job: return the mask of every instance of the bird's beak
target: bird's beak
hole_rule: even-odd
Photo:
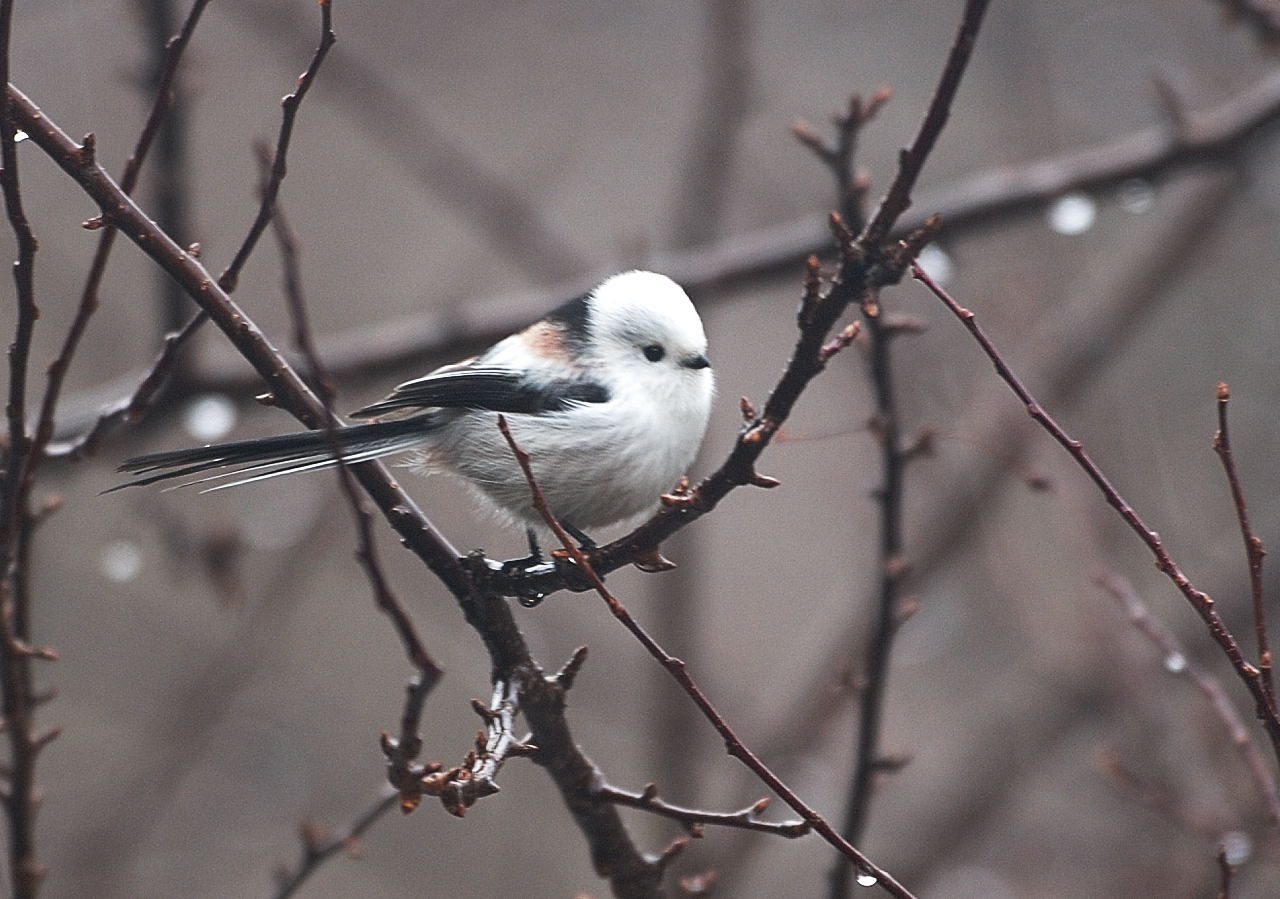
[[[686,357],[680,361],[680,366],[693,370],[709,368],[711,364],[706,355],[702,354],[697,354],[692,356]]]

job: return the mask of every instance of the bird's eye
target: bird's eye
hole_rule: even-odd
[[[665,355],[665,349],[660,345],[654,344],[643,347],[643,354],[648,361],[656,363],[662,360]]]

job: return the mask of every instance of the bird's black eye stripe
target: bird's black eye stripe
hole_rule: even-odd
[[[662,360],[665,356],[665,349],[661,345],[655,344],[651,344],[643,347],[643,354],[648,361],[656,363]]]

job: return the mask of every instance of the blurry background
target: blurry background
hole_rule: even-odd
[[[851,94],[890,85],[895,97],[863,135],[862,162],[879,197],[932,92],[962,4],[872,2],[560,4],[337,1],[338,44],[301,111],[281,201],[298,233],[313,325],[341,378],[340,408],[351,408],[526,321],[610,271],[652,265],[691,282],[711,339],[721,395],[696,476],[710,472],[732,445],[741,394],[762,403],[790,352],[803,269],[795,263],[715,274],[715,263],[821,241],[830,178],[787,131],[796,116],[822,127]],[[1099,570],[1121,572],[1250,716],[1244,693],[1184,602],[1064,454],[1034,429],[959,325],[916,284],[885,291],[886,307],[923,318],[928,331],[894,345],[905,434],[936,429],[936,453],[909,468],[906,549],[918,611],[902,628],[890,671],[883,751],[907,764],[882,782],[862,849],[922,897],[1207,896],[1216,888],[1215,848],[1225,837],[1242,863],[1233,898],[1280,893],[1280,847],[1250,777],[1207,704],[1090,580]],[[266,896],[277,865],[294,862],[303,818],[341,826],[375,799],[384,773],[377,732],[395,727],[409,666],[351,557],[355,539],[330,474],[207,495],[136,490],[101,497],[120,458],[146,451],[297,428],[291,418],[250,402],[260,387],[210,327],[193,349],[189,377],[144,426],[117,433],[88,464],[54,466],[42,488],[67,500],[36,540],[35,636],[62,654],[39,673],[60,695],[40,716],[66,730],[41,760],[40,842],[49,896]],[[979,318],[1060,421],[1089,448],[1250,648],[1247,569],[1225,481],[1211,449],[1216,381],[1231,383],[1234,444],[1258,534],[1280,546],[1277,440],[1280,151],[1273,128],[1260,128],[1233,155],[947,230],[927,263]],[[850,348],[814,384],[760,469],[783,482],[777,491],[741,490],[666,548],[682,569],[662,577],[621,570],[609,582],[631,610],[681,658],[746,741],[818,810],[839,821],[852,757],[856,692],[874,595],[878,466],[862,352]],[[1156,82],[1192,112],[1216,108],[1276,76],[1275,58],[1210,0],[994,4],[947,129],[925,172],[917,203],[974,172],[1004,172],[1171,122]],[[319,12],[310,0],[220,0],[209,8],[184,61],[183,127],[167,188],[148,181],[142,203],[221,271],[256,211],[255,139],[274,140],[280,106],[318,39]],[[501,772],[502,792],[455,820],[433,803],[377,823],[357,860],[335,859],[314,876],[303,896],[604,896],[607,892],[546,775],[518,759]],[[569,701],[575,735],[613,783],[634,790],[654,780],[669,801],[730,811],[764,796],[654,663],[590,595],[557,595],[518,616],[541,662],[553,670],[584,642],[592,653]],[[158,8],[175,31],[187,3],[45,0],[15,13],[13,80],[72,135],[95,131],[102,161],[118,172],[146,113]],[[173,313],[153,266],[121,240],[65,406],[69,428],[132,387]],[[466,700],[489,695],[487,658],[446,591],[379,526],[387,569],[447,676],[427,704],[424,757],[457,763],[480,725]],[[22,145],[24,194],[39,241],[36,373],[57,349],[97,238],[79,227],[94,207],[34,146]],[[678,871],[720,870],[720,896],[824,896],[833,853],[815,836],[793,842],[712,828],[678,861]],[[456,484],[409,479],[406,485],[455,545],[505,557],[523,553],[522,537],[478,517]],[[289,341],[276,248],[268,235],[246,269],[236,298],[282,346]],[[656,852],[681,831],[673,822],[627,812],[642,846]]]

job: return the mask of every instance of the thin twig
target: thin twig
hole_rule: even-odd
[[[93,424],[70,440],[45,445],[46,458],[62,458],[77,460],[95,454],[100,440],[112,426],[121,421],[135,423],[140,422],[177,369],[181,350],[209,318],[202,309],[190,318],[183,328],[166,336],[154,362],[130,394],[100,409]]]
[[[508,261],[525,267],[534,280],[568,277],[592,264],[580,247],[556,232],[544,203],[523,194],[508,172],[486,166],[473,147],[459,140],[455,134],[430,114],[431,107],[417,85],[395,75],[379,58],[337,47],[329,64],[335,81],[327,101],[336,106],[343,120],[354,124],[385,156],[481,235],[480,239],[504,248]],[[221,3],[218,8],[261,36],[265,44],[279,44],[292,37],[294,19],[287,4],[237,0]],[[336,367],[337,358],[327,354],[331,367]],[[386,116],[386,110],[396,110],[395,116]],[[546,311],[541,308],[531,319]]]
[[[1115,573],[1101,573],[1093,577],[1093,581],[1120,604],[1137,630],[1145,636],[1160,651],[1167,670],[1185,675],[1204,695],[1224,727],[1229,740],[1239,753],[1256,784],[1269,818],[1273,824],[1280,824],[1280,799],[1275,780],[1269,771],[1256,744],[1219,681],[1210,672],[1190,658],[1172,631],[1154,617],[1128,581]]]
[[[810,826],[806,821],[783,822],[771,822],[760,820],[759,816],[770,803],[767,797],[737,812],[714,812],[677,806],[659,798],[655,784],[649,784],[640,792],[627,791],[608,784],[602,784],[594,791],[601,797],[616,804],[642,810],[673,819],[682,823],[691,836],[700,837],[703,833],[703,826],[708,824],[774,834],[788,838],[797,838],[810,833]]]
[[[1225,845],[1219,845],[1216,856],[1219,873],[1219,885],[1216,899],[1230,899],[1231,891],[1231,884],[1234,871],[1228,860]]]
[[[282,119],[272,160],[270,177],[262,191],[257,215],[231,262],[219,277],[219,286],[228,293],[235,292],[240,272],[269,223],[281,184],[287,173],[287,156],[299,107],[313,83],[326,56],[337,39],[332,27],[332,0],[319,0],[321,9],[321,38],[306,70],[299,76],[295,90],[281,99]]]
[[[848,785],[841,834],[852,843],[859,842],[868,817],[874,774],[878,769],[879,739],[884,696],[887,689],[888,662],[899,623],[899,588],[902,578],[902,514],[908,456],[901,444],[901,432],[890,354],[892,340],[899,332],[885,326],[879,304],[862,304],[870,348],[865,358],[875,401],[875,430],[881,450],[881,482],[875,493],[879,508],[879,582],[876,603],[876,620],[867,637],[857,728],[854,732],[855,755],[853,771]],[[889,99],[889,92],[883,89],[866,102],[857,94],[851,97],[847,112],[835,117],[836,139],[827,143],[805,123],[796,123],[792,129],[799,140],[811,149],[834,178],[837,207],[843,220],[859,230],[866,225],[863,204],[865,181],[860,185],[855,175],[855,154],[859,132]],[[843,858],[837,857],[830,873],[830,896],[845,897],[850,887],[850,870]],[[856,322],[820,351],[824,359],[851,343],[863,322]],[[816,302],[821,285],[816,268],[810,268],[806,302]]]
[[[610,612],[674,678],[724,740],[727,753],[740,761],[827,841],[847,857],[863,875],[871,878],[891,895],[905,899],[912,896],[910,892],[841,836],[820,814],[802,800],[746,746],[687,672],[685,663],[667,653],[630,614],[608,588],[585,554],[555,516],[541,491],[531,467],[529,455],[516,442],[502,414],[498,418],[498,426],[512,451],[530,487],[534,507],[562,544],[566,553],[581,570],[594,589],[605,602]]]
[[[914,262],[911,271],[966,327],[996,368],[999,375],[1025,405],[1029,415],[1061,445],[1101,491],[1106,500],[1144,543],[1155,558],[1158,569],[1170,578],[1200,617],[1255,701],[1255,712],[1269,736],[1274,751],[1280,759],[1280,718],[1263,684],[1260,670],[1245,659],[1237,641],[1217,613],[1213,599],[1194,585],[1173,559],[1158,534],[1152,530],[1116,489],[1078,441],[1068,435],[1038,403],[1007,363],[977,322],[973,312],[961,306]]]
[[[1217,385],[1218,429],[1212,444],[1224,467],[1245,547],[1248,566],[1254,622],[1262,684],[1273,706],[1275,702],[1272,657],[1268,639],[1268,624],[1264,599],[1263,560],[1266,552],[1261,540],[1255,534],[1248,515],[1247,503],[1235,463],[1228,431],[1228,408],[1230,397],[1229,387],[1224,381]]]
[[[385,814],[397,805],[398,793],[392,789],[387,789],[367,809],[345,827],[334,833],[322,834],[312,825],[304,823],[301,834],[302,840],[302,852],[300,860],[292,870],[281,870],[277,876],[277,890],[273,895],[274,899],[287,899],[295,894],[311,875],[325,862],[341,853],[349,853],[354,849],[365,832]]]
[[[960,25],[941,77],[918,132],[910,147],[901,151],[897,173],[888,191],[873,214],[863,233],[864,243],[878,247],[887,239],[903,213],[911,204],[911,193],[927,159],[949,117],[950,109],[972,52],[989,0],[967,0]]]

